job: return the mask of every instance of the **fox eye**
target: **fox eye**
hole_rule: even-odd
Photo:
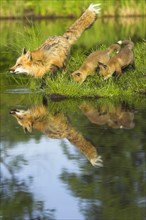
[[[22,64],[18,64],[17,67],[23,66],[22,65]]]

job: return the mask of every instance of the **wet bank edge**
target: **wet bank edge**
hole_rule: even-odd
[[[74,96],[64,95],[57,93],[53,93],[51,94],[45,94],[45,98],[46,97],[53,101],[60,101],[70,99],[94,99],[105,98],[109,98],[106,96],[107,97],[96,95],[91,95],[87,96],[83,95],[79,97],[78,96]],[[135,94],[145,96],[146,98],[146,90],[144,91],[134,91]]]
[[[103,96],[93,95],[94,96],[89,95],[91,96],[83,96],[85,95],[78,97],[74,96],[70,96],[64,95],[57,93],[54,93],[50,94],[46,94],[45,97],[48,98],[53,101],[60,101],[68,99],[78,99],[76,98],[83,99],[96,99],[103,98]]]
[[[29,19],[34,20],[47,20],[64,19],[74,19],[78,17],[78,16],[71,14],[69,15],[48,15],[44,16],[38,15],[30,15],[14,16],[0,16],[0,20],[25,20]],[[136,14],[119,15],[114,15],[109,14],[105,15],[101,15],[100,18],[126,18],[124,17],[129,18],[136,18],[140,17],[138,18],[146,17],[146,14],[138,14],[134,15]]]

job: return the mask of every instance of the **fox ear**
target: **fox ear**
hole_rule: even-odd
[[[100,62],[98,62],[100,68],[102,68],[106,69],[107,67],[108,66]]]
[[[27,55],[27,58],[29,61],[32,60],[32,55],[30,51],[28,51],[26,55]]]
[[[22,55],[25,55],[27,52],[26,48],[23,48],[22,53]]]

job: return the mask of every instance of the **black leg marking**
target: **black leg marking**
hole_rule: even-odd
[[[131,65],[134,70],[136,69],[135,63],[134,61]]]
[[[44,106],[48,106],[48,101],[46,96],[43,96],[43,98],[42,102]]]
[[[46,87],[46,77],[43,77],[42,80],[40,88],[43,89]]]

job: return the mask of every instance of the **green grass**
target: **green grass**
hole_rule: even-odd
[[[61,71],[58,71],[57,76],[52,79],[48,75],[46,79],[46,87],[42,90],[38,90],[41,84],[41,79],[35,79],[31,77],[23,75],[7,75],[7,82],[9,85],[13,85],[24,88],[28,88],[34,92],[40,92],[46,94],[53,94],[55,93],[67,96],[71,98],[94,97],[94,96],[107,97],[124,97],[133,95],[146,94],[146,73],[145,68],[146,64],[145,60],[146,54],[146,48],[145,42],[140,43],[136,43],[134,50],[136,66],[135,70],[131,67],[123,71],[122,75],[118,80],[113,76],[107,80],[103,81],[99,75],[99,69],[94,76],[88,76],[84,83],[80,84],[73,81],[71,74],[74,70],[78,69],[85,58],[90,52],[98,48],[93,48],[89,51],[82,51],[81,48],[76,48],[72,51],[72,55],[69,60],[68,64],[65,70]],[[1,81],[2,85],[1,88],[8,85],[2,81]],[[98,49],[102,49],[106,47],[106,45],[101,45]]]
[[[49,17],[61,16],[65,17],[70,16],[79,16],[81,12],[85,10],[91,3],[100,3],[102,4],[102,8],[101,15],[106,16],[133,16],[146,15],[144,8],[145,8],[145,1],[143,0],[121,0],[117,1],[113,0],[87,0],[83,1],[79,0],[78,1],[74,0],[51,0],[49,1],[45,0],[41,0],[36,2],[35,0],[21,0],[17,1],[7,0],[2,0],[1,3],[1,15],[2,17],[6,17],[37,16],[51,16]]]
[[[83,35],[73,47],[71,53],[66,69],[58,72],[57,77],[51,80],[48,73],[47,81],[47,86],[43,91],[39,90],[39,92],[46,94],[58,93],[66,96],[79,98],[84,97],[98,96],[105,97],[125,97],[133,95],[146,94],[146,70],[145,72],[146,63],[145,59],[146,55],[146,43],[143,39],[145,35],[143,20],[140,24],[135,23],[135,25],[131,24],[130,26],[126,25],[127,29],[133,32],[126,31],[121,25],[119,30],[116,28],[120,26],[111,22],[110,20],[107,25],[102,20],[98,19],[91,29],[85,32]],[[73,21],[62,21],[56,20],[52,23],[48,21],[47,26],[43,21],[41,24],[35,23],[29,23],[30,26],[25,25],[22,30],[22,24],[16,23],[15,26],[12,22],[12,31],[9,26],[6,28],[3,23],[2,28],[4,35],[1,36],[1,70],[2,74],[1,79],[1,91],[12,87],[19,88],[30,88],[33,92],[37,91],[42,81],[28,76],[16,75],[13,76],[5,73],[15,62],[17,57],[19,56],[23,47],[25,47],[29,50],[32,50],[36,48],[50,35],[61,35]],[[138,36],[135,40],[134,55],[135,53],[136,71],[129,67],[123,74],[120,79],[116,80],[112,77],[104,82],[99,75],[99,71],[97,71],[95,76],[89,76],[85,82],[81,85],[73,81],[71,77],[71,73],[79,68],[86,56],[93,51],[103,49],[107,47],[112,43],[114,43],[121,39],[125,39],[130,36],[133,41],[134,36]],[[136,35],[138,30],[140,35]],[[104,36],[106,32],[108,36]],[[135,27],[135,29],[131,28]]]
[[[103,81],[99,75],[98,69],[95,76],[88,76],[85,82],[81,84],[74,82],[70,75],[71,72],[78,69],[85,57],[85,56],[80,49],[74,52],[65,70],[63,71],[59,71],[57,76],[53,80],[49,77],[46,78],[47,85],[43,92],[48,94],[57,93],[67,96],[72,97],[78,97],[99,96],[104,97],[121,96],[121,97],[138,94],[146,94],[146,81],[145,62],[144,58],[146,55],[145,45],[143,41],[143,43],[136,43],[134,51],[136,64],[136,68],[135,70],[131,67],[124,71],[121,77],[117,81],[114,76],[105,81]],[[35,89],[41,82],[41,80],[36,80],[32,79],[30,83],[30,88]],[[103,44],[102,47],[103,49]]]

